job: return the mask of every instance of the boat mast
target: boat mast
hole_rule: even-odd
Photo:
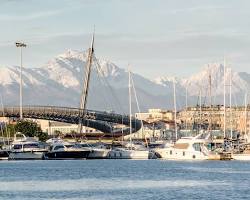
[[[130,149],[132,149],[132,137],[131,139],[132,135],[132,121],[131,116],[132,112],[131,97],[131,73],[130,69],[128,69],[129,81],[129,86],[128,84],[129,90],[129,124],[130,128],[129,126],[130,133],[129,137],[130,141]]]
[[[224,139],[226,136],[226,61],[224,56],[224,104],[223,102],[224,106],[224,132],[223,130],[224,134]]]
[[[209,116],[210,114],[209,119],[209,128],[208,129],[211,133],[212,127],[212,93],[211,89],[212,91],[211,87],[212,88],[211,84],[212,86],[211,79],[211,71],[209,71],[209,90],[210,104],[210,109]]]
[[[188,104],[188,86],[186,86],[186,100],[185,98],[186,102],[185,101],[186,104],[186,112],[187,114]],[[185,124],[185,128],[187,131],[187,119],[186,117]]]
[[[202,116],[202,102],[201,98],[202,92],[202,88],[200,85],[199,96],[199,125],[200,123],[199,127],[199,131],[201,131]]]
[[[135,97],[136,103],[140,118],[141,124],[142,135],[142,139],[144,139],[146,143],[146,144],[148,148],[148,143],[146,137],[146,135],[144,133],[144,126],[143,121],[141,115],[141,110],[139,105],[139,101],[138,100],[136,91],[134,82],[133,77],[134,76],[130,75],[131,82],[133,90],[134,95]]]
[[[230,67],[230,82],[229,87],[230,99],[230,103],[229,101],[230,105],[230,136],[232,140],[233,137],[233,133],[232,128],[233,130],[232,123],[232,70]]]
[[[91,71],[92,61],[93,63],[94,49],[94,32],[92,36],[91,46],[88,51],[87,65],[85,71],[85,78],[83,84],[84,84],[81,95],[80,104],[80,110],[79,123],[78,130],[80,134],[82,131],[82,118],[84,114],[85,116],[86,110],[87,100],[89,87]]]
[[[245,94],[245,136],[247,136],[247,91]]]
[[[177,115],[176,100],[176,91],[175,82],[175,78],[173,78],[173,86],[174,100],[174,110],[175,124],[175,136],[176,142],[178,138],[177,131]]]

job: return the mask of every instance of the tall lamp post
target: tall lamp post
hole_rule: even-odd
[[[22,77],[22,66],[23,68],[22,63],[22,48],[28,46],[24,43],[20,42],[17,42],[15,43],[17,48],[20,48],[20,98],[19,96],[20,100],[19,98],[20,102],[20,120],[24,119],[23,118],[23,114],[22,103],[23,98],[22,95],[22,86],[23,82]]]

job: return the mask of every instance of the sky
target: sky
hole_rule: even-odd
[[[249,64],[250,60],[250,0],[244,0],[128,0],[45,0],[41,1],[35,0],[0,0],[0,67],[19,64],[19,52],[15,45],[15,41],[24,41],[29,46],[24,50],[23,57],[25,67],[39,67],[45,64],[51,59],[69,49],[84,51],[89,47],[92,33],[95,25],[95,57],[109,59],[120,67],[127,68],[129,63],[133,71],[151,79],[160,76],[171,76],[186,77],[201,70],[206,63],[222,62],[225,55],[229,66],[236,71],[250,72]]]

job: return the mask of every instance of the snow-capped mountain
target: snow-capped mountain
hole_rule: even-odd
[[[205,65],[201,71],[187,78],[179,79],[175,78],[176,84],[179,88],[178,92],[182,92],[186,93],[186,89],[187,91],[189,99],[196,96],[196,103],[201,91],[201,93],[203,100],[208,99],[209,94],[210,82],[211,78],[211,94],[214,104],[222,104],[224,99],[223,100],[224,92],[224,80],[226,85],[225,89],[226,93],[226,101],[227,105],[229,102],[230,84],[231,86],[232,98],[233,104],[238,105],[242,105],[243,100],[242,100],[246,92],[250,91],[250,74],[243,72],[236,72],[227,67],[225,69],[225,81],[224,78],[224,65],[219,63],[211,63]],[[165,77],[161,77],[154,80],[155,83],[165,86],[169,85],[173,78]],[[195,103],[195,102],[190,101],[188,102]]]
[[[57,56],[41,67],[33,68],[23,68],[23,102],[27,105],[52,105],[78,107],[81,93],[84,74],[84,69],[86,64],[87,52],[82,52],[70,50]],[[110,61],[98,58],[98,62],[94,62],[93,69],[91,75],[89,95],[87,106],[89,109],[102,110],[113,110],[120,113],[128,113],[128,74],[126,70],[117,66]],[[207,64],[201,72],[185,79],[175,78],[177,99],[177,103],[179,107],[185,105],[185,100],[186,88],[188,91],[188,100],[189,104],[196,104],[199,91],[202,87],[202,96],[205,97],[209,82],[209,75],[211,74],[212,91],[215,103],[220,102],[219,100],[223,94],[224,68],[222,64]],[[150,80],[138,74],[132,74],[133,80],[141,110],[145,111],[149,108],[173,108],[173,77],[160,77],[154,80]],[[18,105],[19,97],[19,67],[15,66],[9,67],[0,67],[0,92],[3,98],[4,105]],[[242,72],[232,72],[232,91],[237,99],[242,99],[244,92],[250,89],[250,74]],[[230,71],[227,67],[226,72],[226,82],[229,86],[230,75]],[[133,98],[133,110],[137,113],[135,98]],[[227,92],[229,91],[227,86]]]

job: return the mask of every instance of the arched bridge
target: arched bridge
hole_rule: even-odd
[[[78,124],[80,117],[83,126],[90,127],[99,130],[103,132],[108,136],[119,136],[129,134],[129,116],[125,115],[111,113],[91,110],[85,110],[85,113],[82,109],[66,107],[46,106],[23,106],[23,117],[26,118],[41,119],[50,120],[68,123],[74,124]],[[20,117],[20,107],[6,107],[0,110],[0,116],[11,117]],[[141,127],[141,121],[140,121],[132,117],[132,132],[138,131]],[[125,125],[128,127],[123,128],[118,125]]]

